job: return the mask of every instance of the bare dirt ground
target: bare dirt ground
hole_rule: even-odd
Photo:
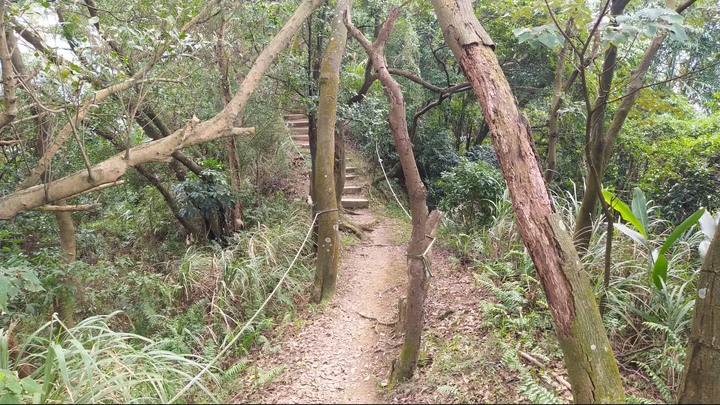
[[[385,401],[377,388],[385,383],[391,360],[397,353],[400,344],[390,324],[397,319],[397,301],[405,287],[405,247],[391,243],[392,224],[382,220],[368,236],[343,254],[339,271],[336,294],[330,303],[298,330],[286,333],[280,345],[281,349],[276,355],[258,358],[255,365],[263,370],[285,365],[285,371],[274,380],[236,398],[236,402],[287,403],[380,403]],[[376,221],[368,209],[351,218],[358,224],[369,224]]]

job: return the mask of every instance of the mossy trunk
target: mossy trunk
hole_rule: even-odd
[[[686,357],[685,367],[677,395],[677,403],[697,404],[716,403],[720,400],[720,385],[718,381],[720,374],[720,245],[720,230],[716,232],[699,275],[697,295],[694,308],[692,325]]]
[[[575,401],[581,403],[621,403],[625,401],[624,392],[617,365],[603,325],[588,277],[580,267],[580,262],[568,229],[556,212],[546,186],[531,137],[529,125],[521,116],[512,93],[494,53],[494,44],[475,16],[470,0],[432,0],[433,5],[448,45],[454,54],[477,96],[490,129],[495,150],[510,193],[520,235],[534,263],[546,296],[569,376]]]
[[[342,12],[351,4],[350,0],[338,0],[333,18],[330,38],[320,67],[319,82],[319,105],[317,115],[317,139],[314,159],[315,169],[313,181],[315,208],[318,218],[317,261],[314,282],[315,291],[314,296],[317,302],[326,301],[334,295],[338,269],[340,248],[338,203],[337,196],[342,191],[336,189],[335,170],[335,132],[337,101],[340,78],[340,67],[346,43],[347,31],[342,20]]]

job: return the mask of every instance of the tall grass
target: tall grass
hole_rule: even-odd
[[[290,213],[283,219],[273,224],[259,225],[254,229],[236,234],[227,248],[221,248],[216,246],[188,250],[180,267],[179,276],[183,286],[186,301],[201,302],[206,309],[209,338],[215,339],[218,344],[254,313],[278,282],[290,264],[295,254],[300,248],[307,230],[309,219],[306,212],[298,210]],[[304,259],[296,262],[277,294],[280,304],[274,307],[294,308],[293,297],[301,293],[312,277],[312,248],[307,244],[300,256]],[[271,317],[278,312],[272,307],[259,317],[260,323],[253,328],[251,333],[270,327],[275,321]]]
[[[0,330],[0,368],[19,376],[31,369],[30,375],[24,377],[26,389],[16,393],[20,402],[48,403],[167,403],[205,364],[199,357],[174,353],[161,348],[162,343],[135,334],[113,331],[108,324],[111,318],[118,316],[119,311],[108,315],[89,317],[69,329],[55,317],[30,334],[22,337],[17,346],[13,347],[11,334],[6,330]],[[184,399],[190,401],[207,400],[216,401],[207,384],[215,381],[213,374],[208,374],[205,379],[196,383],[193,392]]]

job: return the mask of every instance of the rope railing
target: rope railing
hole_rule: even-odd
[[[280,287],[289,273],[301,253],[311,234],[318,217],[323,214],[337,210],[336,208],[321,211],[315,214],[304,239],[301,245],[287,269],[275,287],[252,317],[246,323],[229,343],[223,347],[213,359],[176,394],[168,403],[173,403],[185,393],[220,359],[237,341],[262,311]]]
[[[400,207],[407,216],[408,218],[412,219],[411,215],[408,212],[404,207],[397,196],[387,176],[387,174],[382,163],[382,159],[380,155],[379,150],[378,144],[379,143],[375,142],[376,146],[376,151],[379,163],[386,181],[391,192]]]

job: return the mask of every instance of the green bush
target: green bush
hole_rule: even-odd
[[[457,222],[464,224],[468,228],[490,225],[497,201],[502,198],[505,187],[505,183],[499,171],[489,164],[481,161],[474,162],[462,157],[458,165],[450,171],[443,173],[436,184],[442,195],[438,207],[443,211],[447,213],[450,218]]]

